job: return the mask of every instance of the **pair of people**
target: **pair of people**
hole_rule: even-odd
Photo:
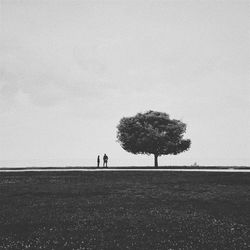
[[[103,167],[107,167],[108,159],[108,155],[107,157],[106,152],[103,157]],[[97,167],[101,166],[100,165],[100,157],[98,154],[97,161]]]

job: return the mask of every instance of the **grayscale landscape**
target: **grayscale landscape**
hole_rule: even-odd
[[[145,250],[233,250],[250,249],[250,74],[250,5],[248,0],[93,0],[0,0],[0,250],[114,250],[118,249]]]

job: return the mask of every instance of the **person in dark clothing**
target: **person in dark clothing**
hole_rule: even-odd
[[[97,166],[99,169],[100,163],[100,156],[98,154],[97,161]]]
[[[105,167],[107,167],[108,160],[108,156],[105,154],[104,153],[103,160],[103,167],[107,166]]]

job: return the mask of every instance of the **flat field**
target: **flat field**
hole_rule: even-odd
[[[48,249],[55,249],[59,250],[68,249],[144,249],[200,249],[250,249],[250,173],[219,173],[197,172],[142,172],[138,171],[76,172],[36,172],[14,173],[0,173],[0,249]]]

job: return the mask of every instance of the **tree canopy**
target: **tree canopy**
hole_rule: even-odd
[[[191,142],[189,139],[183,139],[184,134],[186,131],[186,124],[178,120],[170,119],[169,115],[165,113],[161,112],[153,111],[148,111],[144,113],[138,113],[137,115],[130,117],[125,117],[121,119],[117,127],[117,138],[119,142],[123,149],[134,154],[153,154],[155,157],[155,166],[158,167],[158,156],[171,154],[175,155],[187,150],[190,148]]]

